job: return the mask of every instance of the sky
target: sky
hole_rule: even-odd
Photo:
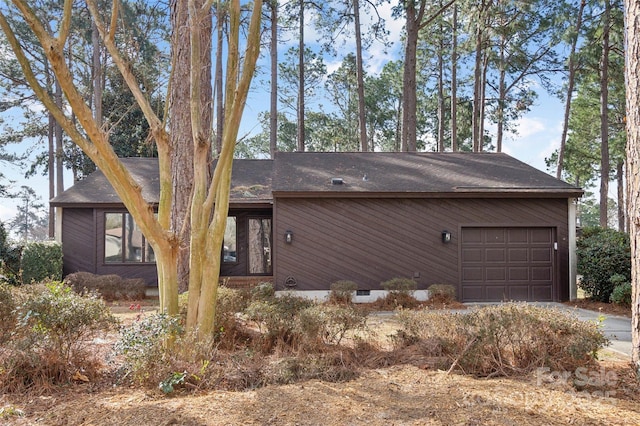
[[[518,120],[516,126],[518,132],[514,134],[506,133],[502,151],[547,173],[545,161],[559,146],[561,136],[564,105],[558,98],[548,95],[543,87],[535,87],[539,97],[526,115]],[[370,75],[378,74],[386,62],[397,59],[402,52],[402,22],[391,19],[391,5],[387,4],[380,14],[385,16],[393,48],[387,50],[379,43],[374,43],[368,51],[364,62],[367,68],[366,73]],[[268,110],[268,84],[259,82],[269,77],[263,73],[254,79],[253,87],[247,101],[240,134],[261,131],[257,121],[258,114]],[[44,202],[48,201],[48,179],[40,175],[24,179],[24,170],[10,164],[0,164],[0,170],[6,177],[16,181],[14,189],[24,185],[32,187]],[[345,52],[354,52],[353,38],[347,37],[336,43],[338,54],[335,59],[326,60],[328,74],[336,70],[340,65]],[[0,199],[0,221],[6,222],[16,215],[16,200]],[[295,37],[283,35],[280,40],[285,40],[279,47],[279,52],[284,52],[291,46],[297,43]],[[305,30],[305,36],[309,43],[320,38],[314,27],[310,25]],[[263,52],[262,62],[266,72],[268,68],[268,52]],[[65,176],[65,189],[72,183],[72,176],[68,172]],[[362,17],[365,27],[368,15]],[[20,149],[28,149],[27,141]],[[495,129],[490,126],[486,129],[491,132]]]

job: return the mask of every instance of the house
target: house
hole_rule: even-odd
[[[415,278],[421,291],[433,284],[454,284],[462,301],[475,302],[509,300],[560,301],[575,297],[575,202],[583,191],[502,153],[277,153],[273,160],[234,160],[231,197],[220,274],[238,283],[272,281],[277,290],[297,290],[311,296],[325,295],[333,281],[350,280],[358,283],[358,300],[366,301],[377,296],[381,282],[396,277]],[[57,234],[63,245],[65,274],[77,271],[145,278],[150,285],[157,285],[153,253],[101,172],[97,171],[50,201],[59,218]],[[145,198],[153,204],[158,201],[158,173],[156,159],[132,158],[122,160],[142,187]]]

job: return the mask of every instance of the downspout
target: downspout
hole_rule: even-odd
[[[569,297],[571,301],[577,300],[577,267],[576,244],[576,210],[577,200],[569,197],[568,202],[568,222],[569,256]]]

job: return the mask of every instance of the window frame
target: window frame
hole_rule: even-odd
[[[102,256],[102,264],[105,266],[120,266],[125,265],[129,266],[142,265],[156,265],[155,255],[151,246],[142,233],[139,227],[129,212],[125,211],[103,211],[102,237],[103,241],[102,247],[103,251]],[[120,237],[120,257],[118,260],[110,261],[107,260],[107,224],[109,215],[120,215],[120,235],[125,235],[125,231],[129,223],[133,226],[134,232],[139,232],[141,237],[140,254],[140,260],[127,260],[127,251],[132,249],[126,246],[126,242]],[[151,255],[154,260],[148,260]]]
[[[238,231],[238,214],[227,214],[227,223],[230,218],[234,218],[235,224],[235,234],[234,238],[235,250],[235,261],[226,261],[224,253],[225,243],[225,239],[224,237],[221,249],[221,265],[230,265],[228,266],[238,265],[240,262],[239,256]],[[227,232],[228,222],[225,227],[225,238]]]

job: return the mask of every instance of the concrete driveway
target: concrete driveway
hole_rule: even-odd
[[[569,307],[560,303],[544,302],[546,303],[532,303],[538,306],[554,308],[573,314],[580,320],[597,322],[602,316],[603,320],[602,323],[604,335],[612,342],[608,348],[625,355],[631,356],[632,345],[631,340],[631,319],[626,317],[604,314],[589,310]],[[467,304],[469,307],[489,305],[489,304],[477,303],[479,304]]]

